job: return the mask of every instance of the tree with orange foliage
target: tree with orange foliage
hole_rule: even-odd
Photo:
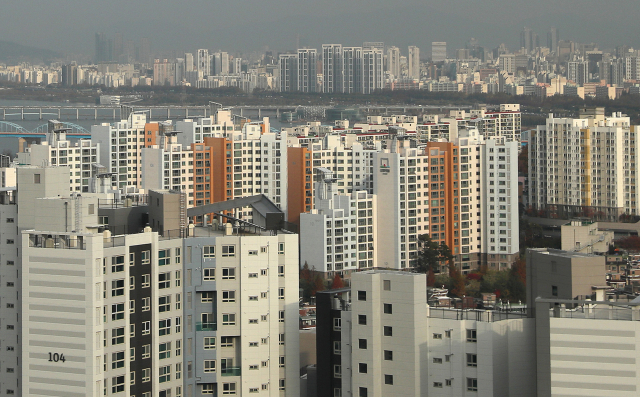
[[[449,276],[452,283],[452,287],[450,293],[458,297],[461,297],[465,295],[466,289],[465,278],[459,271],[451,260],[448,265],[449,272]]]
[[[344,283],[342,279],[338,273],[336,273],[334,278],[332,282],[331,289],[335,289],[342,288],[344,287]]]
[[[432,287],[435,285],[435,274],[433,270],[431,269],[429,269],[427,275],[427,286]]]

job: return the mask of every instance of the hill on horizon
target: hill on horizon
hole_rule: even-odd
[[[50,50],[43,49],[27,46],[17,43],[8,41],[0,40],[0,62],[8,63],[31,62],[37,61],[40,62],[48,63],[53,60],[62,56],[60,53]]]

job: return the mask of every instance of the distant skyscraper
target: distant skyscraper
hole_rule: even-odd
[[[212,62],[212,66],[211,70],[213,75],[225,75],[229,74],[229,56],[227,52],[217,52],[213,54]]]
[[[61,80],[61,84],[64,86],[77,85],[77,66],[74,64],[62,65]]]
[[[197,53],[197,64],[196,69],[200,78],[205,77],[210,75],[210,68],[209,53],[208,49],[199,49]]]
[[[105,62],[109,60],[110,57],[109,52],[109,48],[108,41],[104,33],[95,33],[95,63]]]
[[[147,38],[142,37],[141,42],[139,56],[139,61],[142,63],[150,63],[151,61],[151,48],[150,40]]]
[[[534,51],[539,45],[539,38],[537,34],[530,29],[525,27],[522,31],[520,35],[520,42],[521,48],[524,48],[528,52]]]
[[[298,49],[297,56],[298,54],[298,91],[303,92],[316,92],[317,78],[317,49]]]
[[[323,92],[328,93],[338,93],[343,92],[343,75],[342,48],[342,44],[322,44],[323,80]]]
[[[190,72],[194,70],[194,58],[192,53],[185,53],[184,57],[185,63],[185,72]]]
[[[431,58],[433,62],[441,62],[446,60],[447,55],[446,46],[446,42],[432,42],[432,45]]]
[[[386,71],[390,73],[396,79],[400,77],[400,48],[392,46],[387,49],[387,58]]]
[[[280,54],[279,59],[279,76],[278,81],[281,92],[288,92],[297,91],[298,83],[298,79],[297,75],[298,71],[298,54]]]
[[[363,81],[363,62],[362,55],[363,51],[362,47],[343,47],[342,59],[344,80],[343,85],[343,93],[362,93]]]
[[[363,72],[363,88],[362,93],[367,94],[373,93],[375,90],[383,88],[383,53],[378,49],[372,49],[368,50],[363,50],[362,54]]]
[[[418,47],[414,46],[408,46],[408,70],[409,78],[416,79],[420,79],[420,51]]]
[[[557,53],[558,44],[559,38],[559,30],[556,28],[551,28],[548,33],[547,36],[547,45],[551,52],[558,54]]]

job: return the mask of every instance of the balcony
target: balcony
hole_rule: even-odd
[[[217,323],[207,322],[196,322],[196,331],[217,331]]]
[[[221,376],[240,376],[241,374],[241,368],[239,367],[226,367],[228,368],[223,368],[221,371]]]

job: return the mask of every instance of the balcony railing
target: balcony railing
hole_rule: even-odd
[[[196,331],[217,331],[217,323],[207,322],[197,322],[196,325]]]
[[[221,375],[224,376],[240,376],[241,374],[241,368],[239,367],[226,367],[228,368],[223,368],[221,371]]]

